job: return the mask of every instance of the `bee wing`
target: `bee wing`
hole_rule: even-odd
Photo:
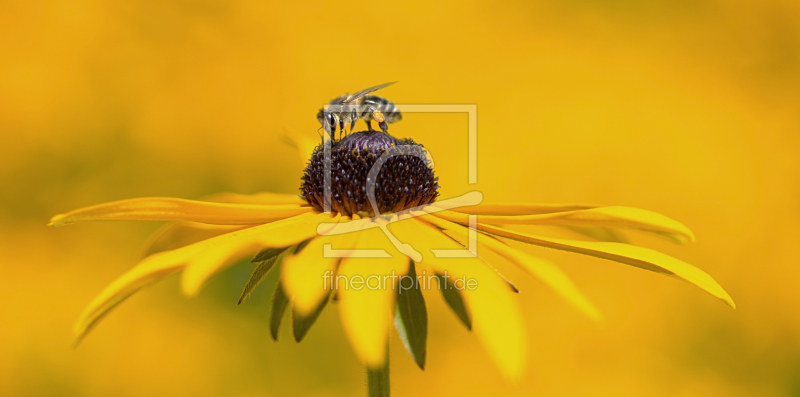
[[[368,94],[386,87],[397,82],[391,82],[365,89],[349,96],[341,104],[346,104],[353,101],[358,99]]]

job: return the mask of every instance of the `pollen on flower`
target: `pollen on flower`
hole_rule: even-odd
[[[331,210],[349,216],[364,211],[374,217],[375,214],[367,194],[367,182],[369,172],[384,152],[390,147],[400,151],[401,155],[389,157],[381,167],[375,186],[375,200],[380,213],[396,212],[409,208],[434,202],[438,196],[438,177],[435,177],[431,164],[425,158],[425,148],[410,139],[398,139],[380,131],[364,131],[351,134],[343,139],[331,142],[331,181],[330,185]],[[304,198],[317,210],[322,211],[324,207],[325,145],[320,143],[313,152],[302,178],[301,191]]]

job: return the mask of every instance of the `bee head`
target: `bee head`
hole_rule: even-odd
[[[331,134],[337,123],[337,117],[333,113],[324,111],[324,109],[320,109],[317,114],[317,118],[319,122],[329,134]]]

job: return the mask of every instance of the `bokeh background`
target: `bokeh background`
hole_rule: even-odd
[[[398,103],[465,103],[478,105],[479,163],[478,186],[467,185],[466,115],[409,115],[390,132],[422,142],[435,157],[444,198],[478,188],[490,202],[583,202],[636,206],[664,213],[690,226],[699,242],[685,247],[634,235],[631,239],[701,267],[715,277],[739,304],[735,311],[685,283],[599,259],[539,249],[530,251],[558,262],[605,314],[599,325],[580,316],[534,280],[510,270],[506,274],[520,287],[530,340],[529,369],[521,384],[506,384],[478,342],[438,300],[429,300],[431,319],[427,370],[419,371],[394,335],[392,343],[393,395],[680,396],[800,396],[800,228],[800,3],[792,0],[668,1],[589,0],[329,3],[240,1],[8,1],[0,2],[0,394],[6,396],[338,396],[365,395],[364,370],[345,339],[336,310],[327,310],[302,344],[294,343],[287,326],[276,344],[267,335],[270,288],[263,288],[241,307],[235,303],[252,267],[241,265],[219,276],[194,300],[181,296],[175,276],[142,292],[116,309],[77,350],[71,347],[72,323],[94,295],[136,262],[142,245],[158,223],[93,223],[55,229],[45,227],[50,216],[82,206],[138,196],[200,197],[217,191],[296,193],[304,161],[283,137],[317,138],[315,112],[329,98],[388,81],[401,81],[380,93]]]

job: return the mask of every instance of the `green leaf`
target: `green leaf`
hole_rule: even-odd
[[[273,340],[277,341],[279,328],[282,320],[283,315],[289,302],[281,284],[282,283],[278,283],[272,301],[272,309],[270,319],[270,332]]]
[[[437,279],[439,280],[439,288],[447,304],[469,331],[472,329],[472,323],[471,316],[467,308],[463,298],[460,292],[453,284],[449,282],[441,275],[437,275]]]
[[[327,297],[321,300],[318,306],[307,316],[301,316],[294,309],[292,313],[293,321],[293,332],[295,340],[298,342],[302,341],[302,340],[313,325],[326,306],[330,298],[330,291]]]
[[[415,266],[411,264],[407,275],[410,279],[404,276],[399,279],[398,284],[396,301],[395,322],[395,326],[399,334],[404,345],[420,368],[424,370],[426,355],[426,347],[428,323],[426,306],[415,271]],[[409,282],[409,280],[413,280],[413,285]]]

